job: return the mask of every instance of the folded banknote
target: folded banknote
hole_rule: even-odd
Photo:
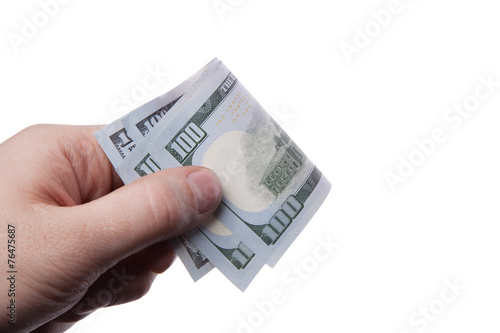
[[[142,106],[95,133],[96,138],[125,184],[160,170],[173,167],[193,165],[202,166],[212,169],[219,177],[223,186],[223,196],[221,205],[213,215],[200,226],[171,241],[172,246],[195,281],[207,274],[214,266],[241,290],[245,289],[265,264],[273,267],[313,216],[328,195],[331,185],[325,177],[303,152],[243,86],[236,76],[225,67],[218,59],[214,59],[190,78],[169,92]]]

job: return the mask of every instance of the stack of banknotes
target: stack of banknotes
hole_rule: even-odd
[[[225,67],[218,59],[214,59],[190,78],[169,92],[136,109],[94,134],[96,138],[125,184],[162,169],[181,166],[195,165],[210,168],[218,175],[223,186],[223,200],[217,211],[202,225],[171,241],[172,246],[195,282],[216,267],[236,286],[243,292],[265,263],[273,267],[313,216],[327,196],[331,186],[327,179],[243,86],[236,76]]]

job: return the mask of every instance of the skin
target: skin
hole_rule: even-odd
[[[16,269],[18,273],[16,284],[16,326],[9,325],[5,319],[9,281],[0,278],[0,286],[3,311],[0,332],[64,332],[76,322],[99,308],[126,303],[140,298],[147,293],[156,275],[163,272],[174,262],[175,254],[166,241],[196,226],[210,216],[220,203],[222,190],[217,176],[209,170],[199,167],[183,167],[164,170],[142,178],[124,186],[92,134],[101,127],[95,126],[36,125],[20,132],[0,145],[0,240],[3,248],[7,246],[9,224],[16,227]]]

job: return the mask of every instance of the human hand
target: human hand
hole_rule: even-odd
[[[16,326],[8,324],[5,314],[1,312],[0,332],[63,332],[85,316],[99,308],[133,301],[147,293],[156,275],[165,271],[175,259],[175,254],[166,241],[196,226],[213,213],[220,202],[222,190],[218,179],[212,171],[199,167],[183,167],[164,170],[139,179],[124,187],[104,153],[92,135],[100,127],[94,126],[37,125],[24,130],[0,145],[0,217],[2,248],[7,246],[7,227],[12,224],[16,229],[16,268],[18,277],[15,282]],[[6,297],[10,282],[3,277],[0,281],[2,300]],[[9,300],[1,303],[4,312]]]

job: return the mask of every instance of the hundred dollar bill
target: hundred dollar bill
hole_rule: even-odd
[[[213,72],[217,65],[218,61],[214,59],[191,77],[167,93],[153,100],[131,112],[102,129],[94,134],[109,159],[115,168],[124,160],[127,156],[142,140],[146,136],[152,134],[157,127],[158,123],[165,118],[166,113],[177,103],[182,105],[182,98],[188,99],[194,94],[201,83],[205,81]],[[198,248],[185,235],[169,242],[187,269],[194,281],[196,281],[210,271],[214,267]]]
[[[330,183],[289,137],[263,109],[225,66],[220,62],[210,80],[215,88],[186,101],[181,110],[161,125],[155,136],[148,137],[117,168],[120,177],[127,182],[165,168],[183,165],[203,165],[215,171],[223,183],[223,201],[211,221],[188,233],[189,239],[197,241],[197,245],[208,257],[209,249],[204,248],[206,244],[213,244],[210,248],[229,261],[235,256],[225,255],[231,251],[244,260],[249,258],[247,251],[254,252],[258,258],[273,266],[312,217],[326,197],[330,188]],[[219,262],[213,264],[219,268]]]
[[[200,228],[194,230],[198,232],[190,232],[184,235],[184,241],[174,241],[172,245],[194,279],[198,279],[200,270],[193,270],[193,264],[197,263],[193,260],[188,260],[192,254],[194,249],[200,249],[196,252],[203,255],[240,289],[244,290],[260,270],[264,264],[247,245],[234,235],[221,223],[215,218],[212,219],[206,223],[204,231]],[[212,90],[217,88],[218,83],[211,74],[211,79],[200,82],[198,86],[193,89],[196,93],[191,94],[190,98],[185,100],[185,105],[179,103],[175,104],[169,112],[159,124],[158,122],[158,127],[165,127],[176,112],[186,107],[190,107],[193,103],[199,103],[206,100],[208,93]],[[128,183],[143,175],[135,173],[131,176],[120,175],[124,182]],[[137,146],[134,150],[141,149],[143,143],[151,135],[146,135],[142,141],[138,141]],[[133,156],[133,151],[118,165],[117,170]],[[211,64],[216,64],[218,67],[223,65],[217,60],[214,60]],[[153,168],[157,167],[151,164]],[[156,168],[155,171],[161,170]],[[185,246],[191,246],[191,248]]]
[[[110,159],[115,158],[115,167],[124,161],[133,149],[140,144],[144,137],[152,135],[158,127],[159,122],[170,116],[180,109],[183,101],[192,99],[196,93],[211,90],[210,85],[214,82],[207,82],[207,77],[211,75],[215,67],[220,63],[216,58],[187,81],[172,91],[130,113],[98,132],[95,136]],[[192,277],[196,281],[213,268],[208,258],[218,261],[218,268],[240,288],[245,288],[264,264],[254,256],[253,252],[235,237],[225,237],[225,247],[223,252],[215,249],[216,243],[204,242],[199,246],[200,240],[194,235],[192,240],[189,235],[184,235],[178,239],[170,242],[172,246]],[[193,84],[188,93],[178,97],[189,84]],[[158,119],[155,119],[154,126],[147,126],[150,119],[158,115]],[[226,248],[231,239],[232,248]],[[116,138],[120,139],[120,145],[116,145]],[[123,149],[123,141],[128,149]],[[218,226],[221,231],[224,226]],[[204,253],[208,252],[207,258]],[[203,248],[202,252],[198,247]]]
[[[217,61],[213,60],[188,79],[170,91],[147,103],[127,114],[94,134],[97,140],[105,152],[112,165],[116,168],[137,145],[143,138],[154,130],[157,125],[165,116],[174,105],[179,102],[180,105],[183,99],[189,99],[191,94],[195,93],[199,84],[208,78],[217,65]]]

